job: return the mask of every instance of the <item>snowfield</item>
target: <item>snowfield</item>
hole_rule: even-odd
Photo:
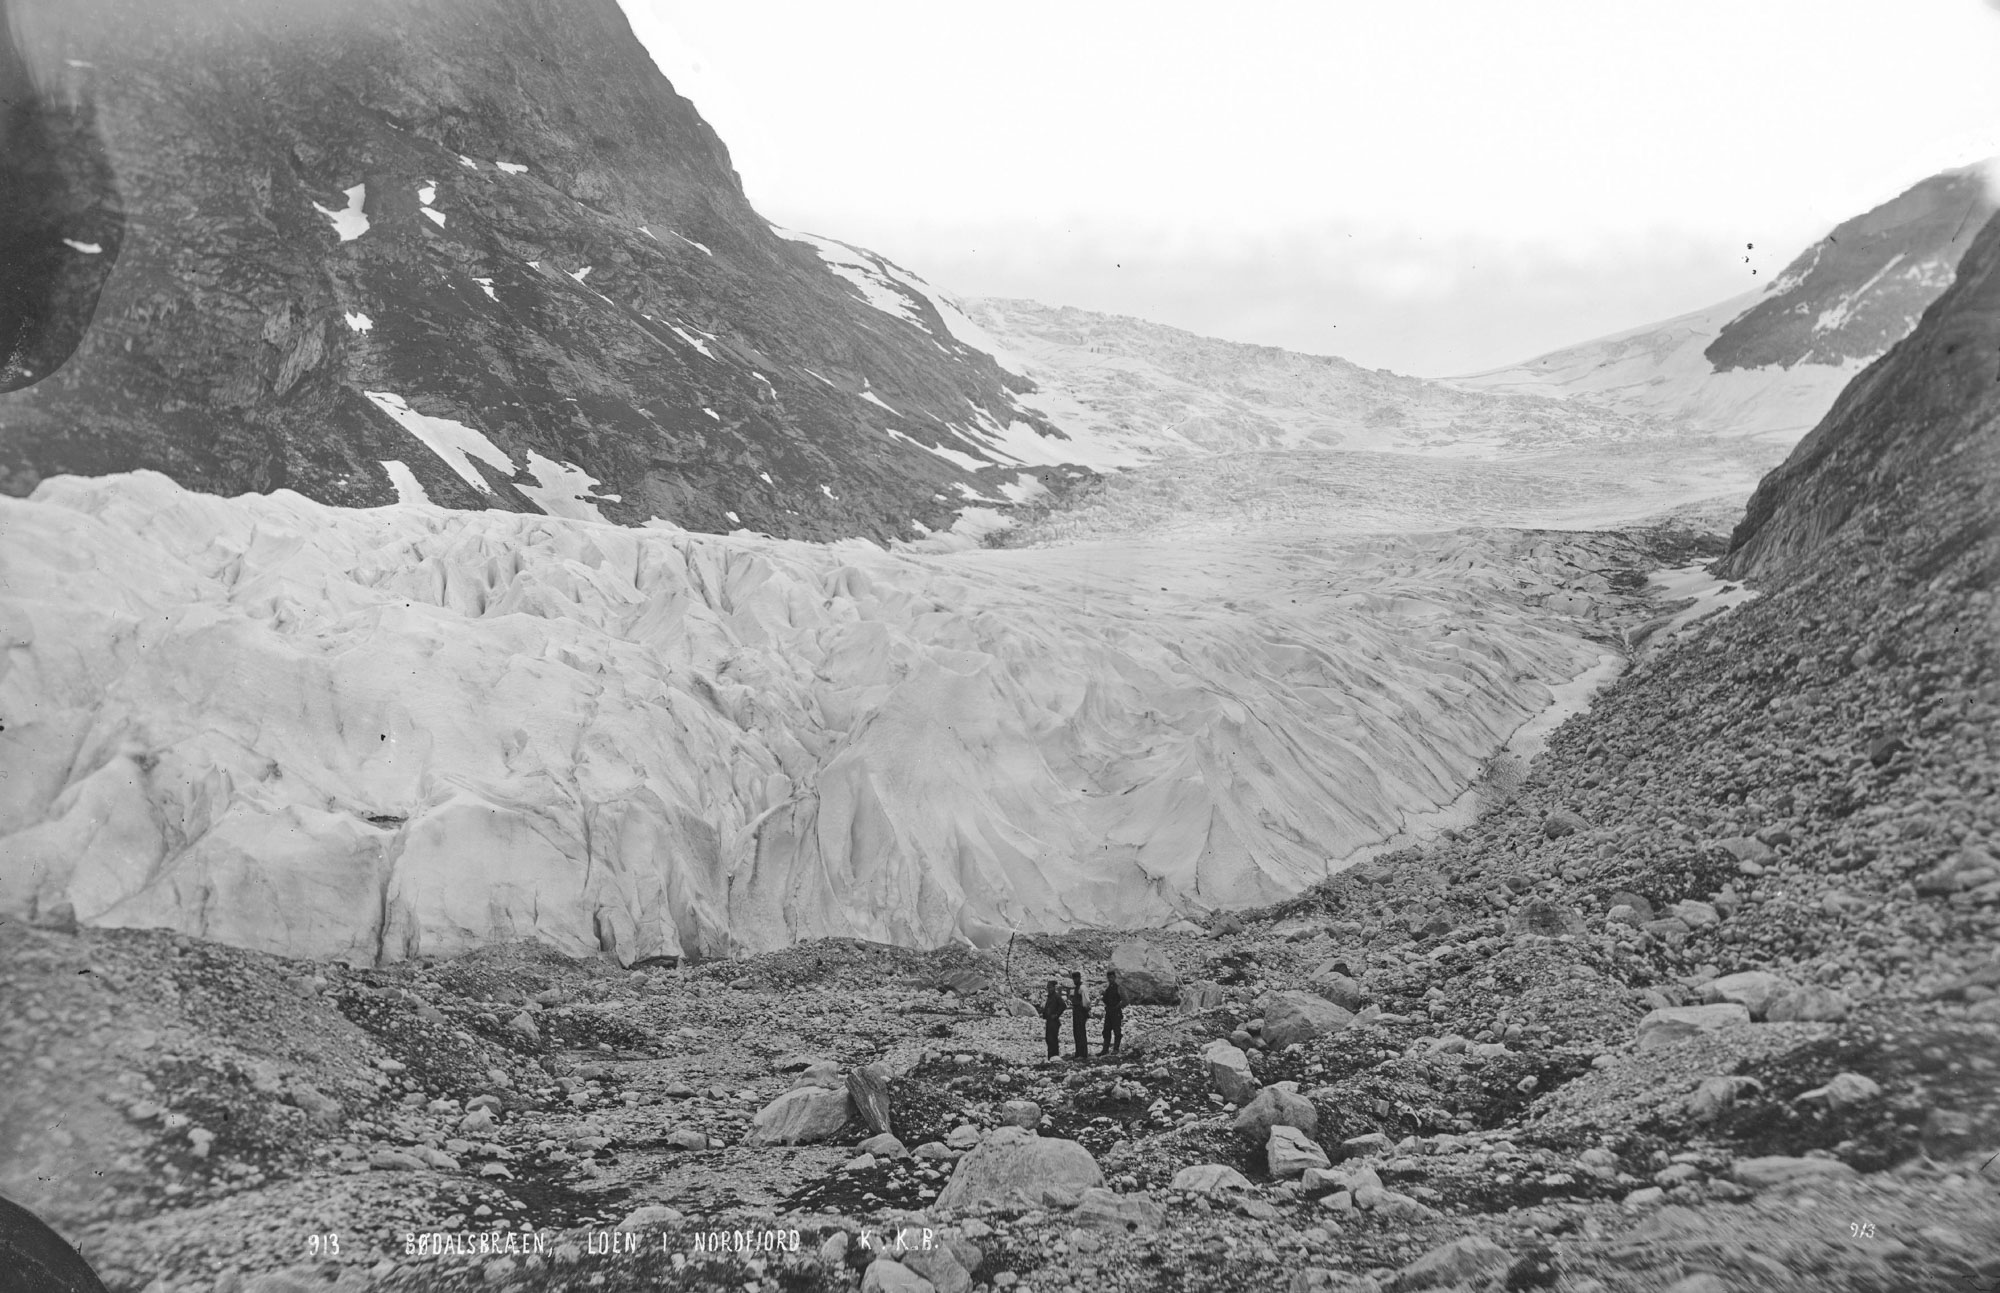
[[[1665,420],[1673,425],[1726,436],[1762,440],[1781,452],[1787,450],[1826,413],[1841,390],[1867,363],[1859,359],[1844,365],[1808,363],[1717,372],[1703,353],[1724,327],[1761,299],[1753,292],[1665,321],[1555,351],[1520,364],[1447,380],[1448,384],[1469,390],[1542,395]],[[1782,280],[1768,291],[1782,290]]]

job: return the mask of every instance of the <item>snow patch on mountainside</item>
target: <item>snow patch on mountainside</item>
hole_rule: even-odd
[[[447,464],[455,474],[483,493],[493,494],[492,487],[470,461],[473,457],[499,469],[503,476],[511,477],[516,469],[509,456],[478,430],[448,419],[426,415],[413,410],[400,395],[389,392],[363,391],[365,396]]]
[[[337,210],[314,203],[315,209],[328,218],[332,226],[342,242],[352,241],[366,233],[370,226],[370,221],[363,211],[367,190],[365,182],[344,190],[347,201],[345,207]]]
[[[616,495],[592,495],[598,482],[586,472],[569,463],[557,462],[531,450],[528,455],[528,470],[535,478],[535,485],[517,485],[517,489],[536,503],[546,514],[577,520],[606,521],[594,505],[596,501],[619,501]]]

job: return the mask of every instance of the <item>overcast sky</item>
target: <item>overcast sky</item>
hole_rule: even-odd
[[[1530,0],[1243,0],[1202,6],[1171,0],[1017,0],[979,7],[919,0],[621,0],[658,63],[726,140],[753,204],[775,223],[869,246],[961,294],[1015,296],[1139,316],[1217,336],[1321,352],[1423,376],[1475,371],[1754,290],[1825,229],[1938,169],[2000,151],[2000,0]]]

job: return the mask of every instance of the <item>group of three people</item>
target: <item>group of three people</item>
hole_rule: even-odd
[[[1071,988],[1065,994],[1054,977],[1047,979],[1046,992],[1040,1012],[1045,1022],[1045,1037],[1049,1059],[1057,1058],[1061,1055],[1060,1021],[1066,1010],[1071,1014],[1075,1058],[1089,1058],[1087,1027],[1092,1005],[1084,990],[1081,971],[1071,971]],[[1122,1046],[1122,1017],[1125,1000],[1116,969],[1107,970],[1105,987],[1101,995],[1103,1006],[1102,1053],[1118,1052]]]

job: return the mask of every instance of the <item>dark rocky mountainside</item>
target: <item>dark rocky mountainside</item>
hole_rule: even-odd
[[[748,205],[722,142],[658,71],[613,0],[144,0],[14,0],[12,26],[41,100],[69,106],[110,167],[102,208],[126,221],[122,246],[41,224],[31,233],[81,274],[111,266],[86,337],[59,373],[0,399],[0,486],[21,496],[47,475],[153,468],[209,493],[294,489],[322,502],[363,506],[395,501],[394,462],[436,503],[670,521],[697,530],[752,528],[787,537],[914,536],[913,520],[941,524],[990,475],[977,428],[1022,421],[1042,435],[1058,432],[1012,403],[1009,382],[990,358],[955,341],[919,292],[872,304],[809,244],[781,237]],[[973,471],[930,448],[972,455]]]
[[[1757,304],[1724,326],[1704,352],[1717,371],[1803,363],[1837,365],[1850,360],[1872,358],[1909,333],[1925,306],[1951,278],[1954,269],[1997,204],[1983,166],[1950,170],[1925,179],[1892,200],[1844,222],[1792,261]]]
[[[2000,313],[2000,223],[1989,220],[1959,266],[1956,282],[1927,309],[1922,327],[1861,374],[1783,465],[1761,481],[1735,534],[1723,569],[1733,577],[1784,580],[1845,553],[1858,568],[1882,564],[1875,550],[1890,544],[1903,551],[1908,578],[1929,580],[1969,551],[1988,551],[2000,522]],[[1972,587],[1991,587],[2000,569],[1989,562]]]

